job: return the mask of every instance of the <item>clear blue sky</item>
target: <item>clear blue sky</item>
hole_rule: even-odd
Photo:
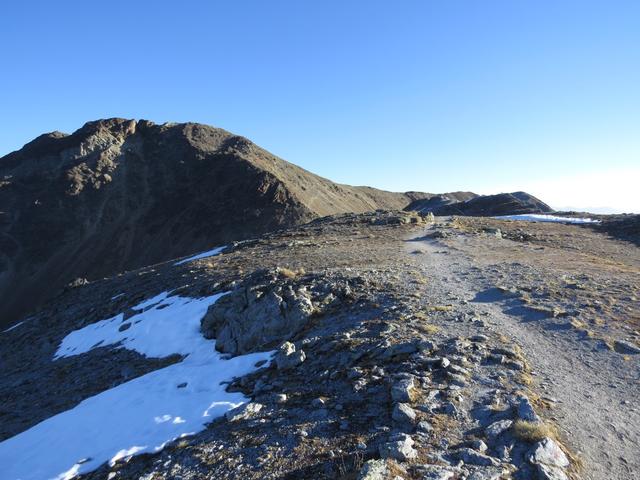
[[[0,5],[0,156],[18,148],[37,135],[50,130],[73,131],[89,120],[114,116],[165,121],[196,121],[218,126],[247,137],[281,157],[336,181],[399,190],[445,191],[463,189],[482,193],[526,188],[556,206],[607,206],[640,211],[640,193],[622,193],[619,181],[635,190],[640,182],[640,1],[503,0],[339,1],[26,1]],[[592,192],[598,186],[605,195]]]

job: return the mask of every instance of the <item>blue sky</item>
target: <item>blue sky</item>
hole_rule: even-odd
[[[515,1],[511,0],[371,1],[158,1],[45,1],[4,2],[0,8],[0,156],[16,149],[39,134],[51,130],[71,132],[88,120],[115,116],[163,121],[194,121],[215,125],[245,136],[283,158],[336,181],[395,190],[451,191],[470,190],[482,193],[526,189],[557,207],[613,207],[618,210],[640,210],[640,101],[640,1]]]

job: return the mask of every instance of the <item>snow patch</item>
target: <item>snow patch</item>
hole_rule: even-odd
[[[517,220],[522,221],[545,222],[568,223],[576,224],[595,223],[600,223],[599,220],[588,218],[583,218],[561,217],[552,215],[540,214],[523,214],[517,215],[497,216],[492,218],[503,220]]]
[[[223,250],[228,247],[224,246],[221,246],[205,252],[187,258],[174,263],[174,266],[180,265],[186,263],[196,260],[213,256],[217,255]]]
[[[82,354],[97,346],[114,345],[136,351],[148,357],[165,357],[175,353],[186,356],[181,362],[152,372],[88,398],[73,408],[54,416],[15,436],[0,443],[0,463],[2,467],[2,479],[40,480],[45,479],[68,479],[95,469],[104,463],[147,452],[157,452],[173,440],[202,431],[207,423],[248,400],[239,392],[228,393],[221,383],[254,371],[256,362],[271,359],[272,352],[255,353],[224,360],[214,347],[214,341],[205,339],[200,332],[200,322],[206,311],[222,294],[200,299],[176,296],[168,297],[167,291],[133,308],[146,309],[124,321],[122,313],[69,333],[61,343],[53,359]],[[128,322],[130,327],[120,330]]]
[[[26,322],[24,321],[22,321],[10,327],[5,330],[2,331],[2,333],[6,333],[11,331],[17,328]]]

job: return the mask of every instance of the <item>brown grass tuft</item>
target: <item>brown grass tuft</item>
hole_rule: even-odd
[[[513,424],[512,428],[514,435],[520,440],[533,443],[541,440],[547,437],[553,438],[557,438],[557,431],[554,427],[544,422],[531,422],[522,420],[518,420]]]

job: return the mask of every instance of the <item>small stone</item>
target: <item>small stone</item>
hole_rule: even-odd
[[[490,467],[489,468],[479,469],[474,472],[469,476],[468,476],[466,480],[499,480],[502,478],[504,478],[502,469],[498,468]]]
[[[452,385],[455,385],[461,387],[465,387],[467,384],[467,380],[465,376],[458,374],[453,373],[449,373],[448,376]]]
[[[416,468],[420,475],[421,480],[449,480],[453,479],[456,475],[456,470],[436,465],[422,465]]]
[[[488,447],[485,442],[479,439],[477,439],[470,442],[469,443],[470,448],[477,451],[481,453],[485,453],[487,451]]]
[[[459,412],[458,409],[455,404],[449,401],[443,404],[441,408],[442,408],[443,413],[453,416],[457,416]]]
[[[394,407],[392,414],[392,419],[399,423],[410,424],[415,424],[416,420],[416,413],[408,404],[404,403],[397,403]]]
[[[312,407],[316,408],[320,408],[324,406],[325,405],[325,401],[321,398],[315,398],[311,403]]]
[[[440,361],[440,367],[446,369],[451,363],[449,359],[445,357],[443,357]]]
[[[541,418],[537,414],[534,408],[529,399],[525,396],[520,398],[517,411],[519,418],[526,421],[533,422],[540,422]]]
[[[281,370],[295,368],[306,360],[306,356],[303,350],[296,351],[296,348],[294,344],[290,342],[284,342],[275,357],[276,367]]]
[[[229,422],[233,422],[246,419],[256,415],[263,408],[263,404],[251,402],[250,403],[246,403],[225,413],[225,417]]]
[[[496,438],[502,434],[506,431],[510,429],[513,423],[512,420],[502,420],[493,423],[486,428],[485,431],[487,438],[492,439]]]
[[[640,354],[640,346],[627,341],[621,340],[616,340],[614,343],[614,348],[617,352],[627,354]]]
[[[489,339],[489,337],[485,335],[479,334],[480,335],[475,335],[469,338],[469,340],[475,343],[483,343],[488,341]]]
[[[429,422],[425,421],[420,421],[417,426],[417,431],[420,432],[425,433],[429,433],[433,431],[433,427]]]
[[[542,464],[565,468],[569,466],[569,461],[565,454],[556,442],[548,437],[536,443],[529,452],[527,456],[528,461],[533,464]]]
[[[382,458],[392,458],[401,461],[406,461],[415,458],[417,455],[417,451],[413,448],[414,442],[412,438],[408,435],[403,434],[399,434],[390,441],[379,446],[379,452]]]
[[[455,452],[456,457],[463,461],[464,463],[472,465],[487,466],[496,466],[500,465],[500,461],[497,459],[476,451],[470,448],[461,448]]]
[[[370,460],[365,463],[361,469],[358,475],[358,480],[385,480],[387,477],[388,471],[386,463],[384,460],[374,459],[376,460]]]
[[[280,404],[286,403],[286,402],[288,398],[286,394],[276,394],[274,397],[274,399],[275,403]]]
[[[414,378],[407,378],[399,381],[394,384],[391,390],[391,395],[392,399],[396,402],[410,402],[411,400],[412,392],[415,386]]]

